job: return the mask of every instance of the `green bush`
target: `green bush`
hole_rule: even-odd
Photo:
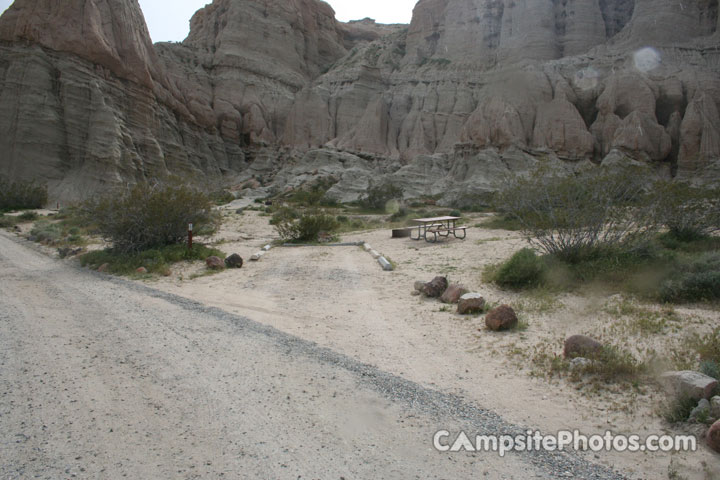
[[[290,209],[282,209],[275,214],[271,220],[281,238],[285,241],[294,243],[305,242],[313,242],[317,241],[321,233],[331,233],[338,228],[338,223],[332,216],[322,213],[310,213],[295,217]]]
[[[108,264],[108,272],[113,274],[126,275],[134,274],[139,267],[145,267],[149,273],[165,274],[172,263],[183,261],[204,260],[208,257],[213,256],[225,258],[225,254],[219,250],[195,243],[190,251],[185,245],[170,245],[131,254],[122,253],[109,249],[91,252],[80,257],[81,265],[96,268],[104,264]]]
[[[688,263],[680,263],[666,276],[670,277],[661,285],[659,292],[659,299],[664,302],[684,302],[716,300],[720,298],[720,252],[711,252],[700,255]]]
[[[15,226],[18,222],[17,217],[0,214],[0,228],[11,228]]]
[[[401,200],[403,197],[403,189],[390,183],[386,183],[381,185],[372,187],[369,189],[367,195],[363,197],[360,201],[361,206],[374,210],[384,211],[387,203],[392,200]]]
[[[338,181],[333,178],[321,178],[312,185],[310,186],[306,186],[302,189],[293,192],[287,197],[287,201],[294,204],[311,207],[323,205],[324,206],[334,206],[338,203],[325,197],[326,193]]]
[[[63,238],[63,229],[59,224],[51,223],[46,220],[41,220],[34,225],[30,233],[31,236],[35,237],[35,241],[50,245],[54,245],[60,242]]]
[[[41,208],[48,203],[48,193],[46,185],[40,185],[33,182],[24,182],[20,181],[12,182],[0,176],[0,211],[5,210],[30,209]]]
[[[26,211],[28,212],[24,212],[18,216],[18,219],[26,222],[38,220],[39,216],[36,212],[30,211]]]
[[[720,230],[720,189],[713,189],[705,187],[696,187],[680,181],[671,182],[662,181],[654,183],[652,190],[653,192],[652,201],[656,206],[657,222],[667,227],[674,238],[681,241],[689,241],[696,240]]]
[[[720,380],[720,364],[713,360],[708,360],[701,362],[699,369],[700,372],[710,377]]]
[[[581,261],[599,250],[610,248],[629,248],[648,238],[655,230],[653,207],[644,193],[643,174],[635,170],[609,171],[600,168],[575,176],[560,176],[540,170],[525,178],[515,177],[508,179],[496,197],[496,208],[500,213],[517,221],[522,226],[521,231],[529,242],[547,253],[572,263]]]
[[[514,254],[509,260],[502,264],[492,276],[491,281],[502,287],[517,289],[521,288],[538,286],[541,282],[546,268],[543,259],[537,256],[533,250],[526,248]]]
[[[220,206],[228,204],[236,200],[236,196],[229,191],[225,190],[212,191],[209,195],[208,195],[213,204]]]
[[[86,208],[90,219],[97,227],[98,233],[112,243],[114,251],[122,253],[134,253],[150,249],[184,242],[187,236],[188,224],[193,224],[195,233],[209,234],[217,229],[218,219],[212,210],[212,204],[208,196],[199,189],[183,184],[176,178],[167,183],[141,183],[124,192],[109,194],[88,204]]]

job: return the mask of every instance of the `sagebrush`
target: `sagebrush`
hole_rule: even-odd
[[[0,176],[0,210],[36,209],[44,207],[48,201],[48,193],[47,186],[34,182],[12,181]]]
[[[196,233],[211,233],[217,228],[218,220],[212,209],[212,203],[208,195],[199,189],[175,179],[164,183],[140,183],[124,191],[106,195],[88,203],[85,207],[86,212],[96,226],[98,233],[111,243],[115,252],[130,253],[183,242],[187,236],[188,225],[192,223]]]
[[[547,253],[570,262],[579,261],[607,248],[630,247],[639,243],[656,230],[654,207],[647,199],[642,173],[631,169],[615,171],[598,169],[576,175],[562,175],[541,170],[525,178],[515,177],[508,179],[496,197],[496,209],[505,216],[517,220],[523,234],[531,244]]]

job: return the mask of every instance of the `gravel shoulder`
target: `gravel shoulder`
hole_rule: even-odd
[[[579,478],[623,478],[603,467],[593,466],[573,454],[512,455],[502,459],[493,454],[441,454],[432,449],[432,434],[440,429],[506,433],[520,429],[493,413],[464,402],[460,397],[428,388],[268,326],[139,284],[83,271],[46,257],[0,232],[0,408],[0,478],[220,478],[469,478],[485,474],[491,478],[553,478],[570,473]]]

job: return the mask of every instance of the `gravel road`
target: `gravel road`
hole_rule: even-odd
[[[86,271],[47,257],[3,232],[0,237],[0,478],[137,478],[360,479],[555,478],[612,479],[624,477],[568,453],[513,454],[500,459],[495,453],[437,453],[432,447],[432,434],[441,429],[478,434],[520,432],[525,428],[512,425],[493,413],[463,402],[460,398],[426,388],[259,323],[134,283]]]

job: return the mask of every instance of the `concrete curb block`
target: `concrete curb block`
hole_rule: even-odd
[[[351,242],[347,243],[343,243],[323,244],[284,244],[280,247],[289,248],[294,248],[317,247],[355,247],[362,246],[364,242]]]
[[[393,266],[385,257],[381,256],[377,259],[378,263],[382,266],[383,270],[388,271],[393,271]]]

